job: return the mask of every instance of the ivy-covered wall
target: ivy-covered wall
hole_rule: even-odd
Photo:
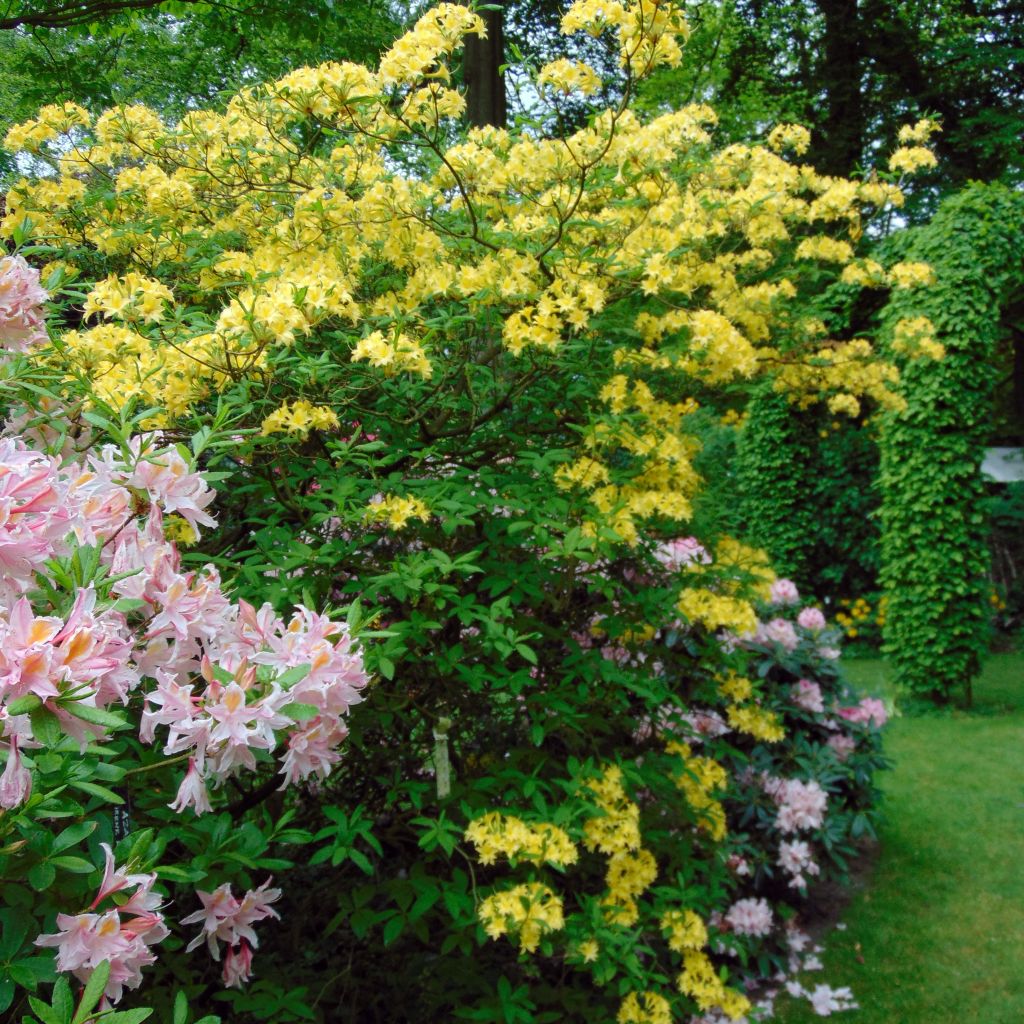
[[[883,316],[882,335],[892,347],[900,322],[926,316],[935,327],[935,338],[946,347],[943,360],[908,359],[902,369],[906,410],[886,415],[881,441],[882,539],[882,580],[890,599],[884,639],[899,682],[920,695],[944,701],[958,685],[969,689],[988,641],[988,527],[980,466],[991,428],[993,395],[997,376],[995,354],[1002,330],[1000,312],[1024,280],[1024,196],[999,185],[976,184],[944,202],[929,225],[906,232],[900,242],[904,258],[925,261],[933,267],[937,281],[934,287],[894,292]]]

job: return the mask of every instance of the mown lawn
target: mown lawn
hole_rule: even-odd
[[[862,1009],[834,1017],[845,1024],[1024,1024],[1024,656],[992,656],[975,690],[975,709],[895,720],[887,729],[887,750],[896,765],[884,780],[887,820],[881,831],[881,855],[866,886],[843,913],[846,931],[833,931],[826,937],[825,971],[806,976],[805,983],[852,987]],[[849,664],[850,676],[868,692],[878,693],[887,688],[882,661],[855,661]],[[802,1024],[820,1020],[809,1007],[782,1000],[777,1007],[779,1024]]]

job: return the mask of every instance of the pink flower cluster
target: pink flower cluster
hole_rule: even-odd
[[[706,548],[693,537],[677,538],[676,539],[659,544],[654,552],[654,556],[668,571],[677,572],[693,563],[704,564],[710,564],[712,559]]]
[[[735,902],[725,914],[724,919],[732,931],[737,934],[758,937],[763,937],[771,932],[773,925],[773,913],[766,900],[762,898],[747,898]]]
[[[46,291],[41,287],[39,272],[28,265],[21,256],[8,256],[0,260],[0,346],[10,351],[22,352],[46,342],[48,338],[41,306],[49,299]]]
[[[808,882],[806,876],[816,876],[820,874],[820,868],[814,859],[812,851],[808,843],[800,840],[789,841],[783,841],[780,845],[777,863],[790,875],[789,885],[794,888],[804,888]]]
[[[157,959],[150,946],[164,939],[170,933],[159,910],[161,897],[152,891],[157,874],[130,874],[116,866],[110,845],[102,844],[105,854],[105,871],[99,890],[88,911],[77,915],[59,914],[56,921],[61,931],[38,936],[35,945],[57,948],[57,971],[73,973],[83,983],[88,981],[96,967],[104,961],[110,962],[110,973],[103,995],[114,1003],[122,997],[124,987],[135,989],[141,984],[141,969]],[[136,888],[127,901],[103,913],[94,912],[103,900],[132,887]]]
[[[774,605],[793,605],[798,603],[800,599],[798,588],[790,579],[778,578],[771,585],[769,602]]]
[[[829,737],[826,744],[831,748],[840,762],[845,762],[854,752],[857,744],[855,739],[847,733],[838,733]]]
[[[278,745],[277,732],[287,730],[287,749],[281,764],[285,786],[313,776],[326,777],[340,757],[338,748],[348,733],[341,719],[351,705],[362,700],[359,692],[368,681],[360,654],[344,626],[301,607],[287,624],[267,604],[258,610],[241,600],[234,613],[226,616],[218,635],[205,645],[217,658],[220,677],[210,656],[204,652],[199,659],[198,676],[205,685],[178,682],[182,673],[157,669],[158,687],[147,696],[140,735],[144,742],[152,742],[158,725],[169,728],[164,752],[169,755],[188,751],[191,765],[173,806],[179,810],[191,805],[197,813],[210,808],[203,781],[208,776],[219,782],[240,768],[256,768],[255,751],[274,751]]]
[[[205,942],[213,959],[220,961],[220,942],[227,946],[222,975],[226,987],[239,987],[250,978],[253,950],[258,947],[258,940],[252,925],[268,918],[280,918],[269,905],[279,899],[281,890],[269,888],[269,879],[256,890],[248,890],[240,901],[232,894],[230,883],[225,883],[212,892],[196,891],[203,908],[182,919],[182,925],[202,922],[202,931],[186,946],[189,952]]]
[[[824,701],[820,685],[816,682],[806,679],[801,679],[790,688],[790,697],[794,704],[812,713],[824,713]]]
[[[766,623],[759,622],[757,630],[753,637],[754,643],[769,644],[777,644],[789,653],[795,650],[799,643],[799,638],[792,623],[785,619],[777,617]]]
[[[809,606],[802,609],[798,615],[797,620],[798,626],[810,632],[819,632],[825,629],[827,624],[824,614],[818,607]]]
[[[7,741],[9,759],[0,783],[0,801],[7,808],[26,800],[32,784],[18,752],[33,744],[28,714],[10,715],[6,706],[20,697],[34,695],[56,713],[65,731],[84,743],[104,736],[104,728],[67,712],[67,706],[102,708],[127,701],[144,679],[156,681],[155,691],[148,694],[139,737],[152,743],[157,725],[170,728],[165,753],[190,752],[192,764],[173,807],[209,809],[202,778],[221,780],[241,768],[256,768],[255,751],[275,751],[279,732],[288,735],[282,770],[286,785],[331,770],[347,732],[341,720],[367,681],[362,659],[345,626],[300,607],[287,624],[268,605],[258,610],[242,601],[233,604],[223,592],[215,568],[183,572],[177,548],[164,535],[164,513],[176,513],[194,529],[216,525],[206,510],[215,495],[174,449],[158,449],[151,438],[135,438],[127,453],[111,445],[79,462],[64,462],[30,450],[20,438],[0,438],[0,740]],[[93,586],[81,589],[68,616],[37,615],[26,595],[50,559],[69,554],[75,543],[101,546],[99,560],[115,578],[112,593],[130,604],[127,611],[99,607]]]
[[[854,723],[870,724],[878,728],[882,728],[888,720],[888,714],[884,704],[881,700],[874,698],[864,698],[857,705],[850,707],[843,707],[839,709],[838,713],[841,718]]]
[[[766,776],[761,779],[762,788],[776,803],[778,810],[775,825],[781,832],[788,833],[817,828],[823,823],[828,799],[827,794],[818,783],[812,780],[807,782],[795,779],[788,779]]]

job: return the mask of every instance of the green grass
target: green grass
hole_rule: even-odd
[[[802,978],[810,988],[819,983],[852,987],[861,1009],[835,1017],[846,1024],[1024,1024],[1024,656],[993,655],[975,689],[975,706],[970,713],[955,710],[893,721],[887,729],[886,746],[895,768],[884,777],[886,823],[881,827],[881,855],[866,884],[841,916],[847,928],[826,936],[825,970]],[[882,661],[851,661],[848,674],[868,693],[888,690]],[[820,1020],[807,1005],[784,999],[777,1004],[779,1024],[806,1024]]]

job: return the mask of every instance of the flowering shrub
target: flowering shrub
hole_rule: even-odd
[[[50,961],[31,955],[31,945],[58,948],[54,968],[87,983],[100,964],[108,968],[102,994],[113,1003],[142,982],[142,969],[157,960],[152,947],[169,936],[157,877],[183,882],[209,874],[173,866],[177,857],[145,826],[167,820],[163,805],[190,817],[213,810],[209,784],[219,790],[227,780],[281,773],[281,787],[330,774],[347,731],[342,718],[368,679],[347,627],[300,607],[288,624],[266,606],[230,601],[213,566],[187,571],[165,527],[176,520],[193,536],[217,524],[207,510],[216,495],[188,464],[192,453],[160,445],[153,435],[126,436],[120,444],[97,444],[87,423],[51,411],[42,425],[22,413],[0,438],[0,650],[0,747],[7,755],[0,783],[0,827],[6,950],[13,980],[31,990],[51,973]],[[256,939],[250,925],[274,912],[264,908],[277,891],[256,890],[235,901],[226,882],[204,926],[217,959],[216,938],[229,943],[223,978],[230,985],[247,978]],[[0,330],[8,351],[27,351],[45,340],[38,275],[17,257],[0,262],[10,320]],[[129,827],[107,817],[109,807],[127,805],[140,832],[124,837]],[[87,882],[97,850],[105,854],[104,874],[91,901]],[[131,867],[157,867],[148,873],[116,867],[112,839]],[[39,935],[40,924],[56,910],[57,932]],[[9,980],[0,994],[8,1006],[15,994]],[[141,790],[130,778],[147,773]],[[177,797],[166,801],[178,776]],[[187,825],[177,839],[187,843]]]
[[[798,937],[783,925],[813,877],[840,869],[856,830],[868,831],[878,722],[838,720],[850,702],[836,678],[834,638],[792,593],[765,614],[774,576],[767,558],[710,523],[681,541],[679,524],[699,514],[701,435],[718,393],[764,377],[804,401],[865,395],[892,405],[896,372],[860,340],[832,343],[802,310],[800,293],[840,266],[867,217],[901,197],[890,182],[834,180],[779,155],[806,147],[806,136],[790,125],[763,144],[714,149],[711,111],[695,106],[644,122],[628,108],[633,79],[676,55],[684,24],[671,4],[571,6],[564,29],[608,35],[623,59],[624,101],[565,138],[487,128],[455,134],[463,97],[449,85],[452,54],[481,21],[463,5],[440,5],[383,56],[379,70],[332,63],[240,92],[222,111],[195,111],[173,127],[138,106],[90,118],[69,105],[8,136],[54,172],[12,188],[4,228],[38,260],[56,297],[52,345],[7,366],[21,433],[47,426],[45,457],[70,495],[84,473],[117,491],[129,524],[109,513],[84,565],[134,676],[92,700],[101,715],[124,694],[139,716],[71,765],[56,727],[31,771],[91,771],[84,791],[103,804],[129,779],[133,821],[118,825],[117,862],[201,889],[183,910],[233,986],[248,975],[257,933],[262,953],[252,987],[213,993],[214,969],[187,958],[175,933],[162,942],[143,997],[160,1007],[183,976],[205,1010],[223,1002],[238,1018],[382,1021],[634,1019],[747,1013],[747,982],[787,966]],[[593,84],[587,68],[558,62],[539,73],[545,103]],[[88,906],[94,887],[62,891],[37,872],[40,917]],[[349,631],[307,608],[348,603],[375,641],[357,652]],[[75,719],[61,690],[39,696],[38,721]],[[39,613],[56,619],[69,584],[56,574]],[[222,485],[215,500],[195,480],[193,461]],[[114,843],[113,827],[101,819],[87,839]],[[305,844],[308,865],[295,867],[286,845]],[[265,875],[291,869],[278,898]],[[86,825],[94,807],[58,805]],[[229,575],[239,600],[225,598],[217,574]]]

